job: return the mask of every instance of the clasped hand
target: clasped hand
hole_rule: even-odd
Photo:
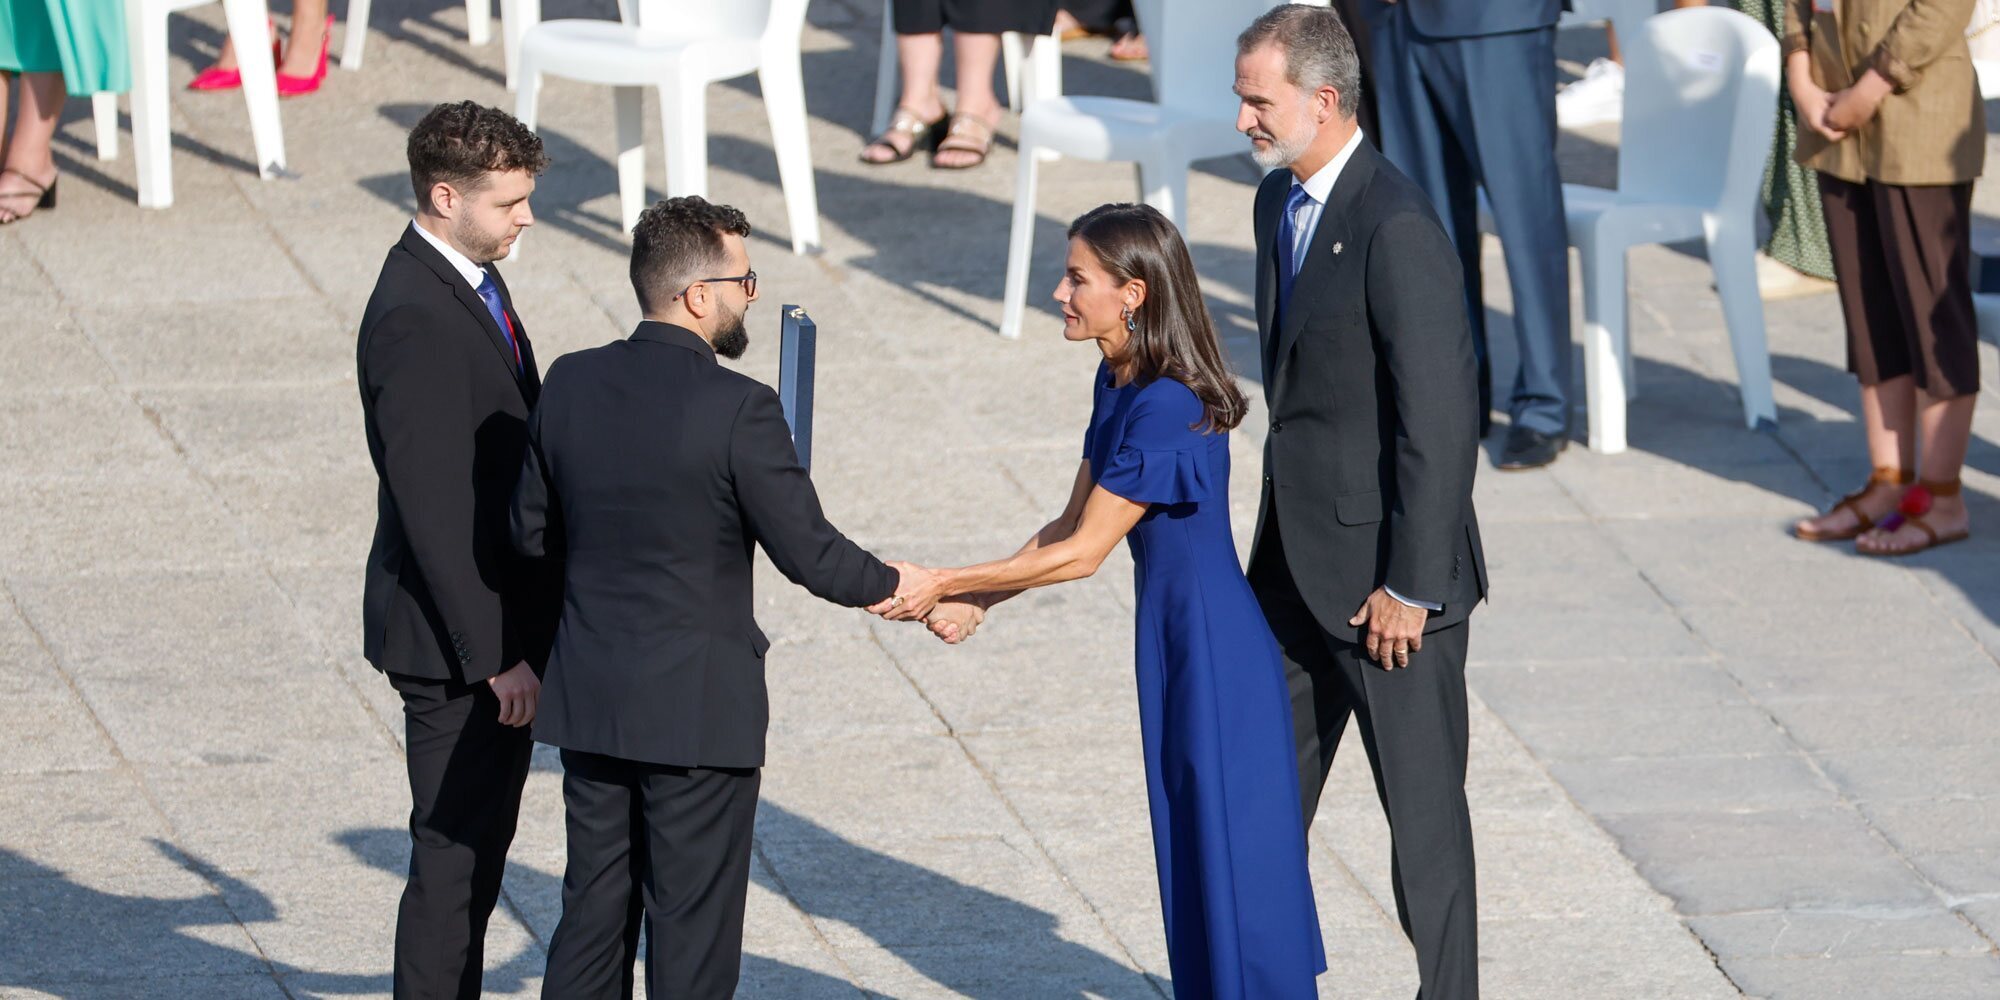
[[[1871,69],[1863,73],[1851,86],[1836,92],[1828,92],[1809,79],[1793,79],[1792,95],[1800,120],[1828,141],[1837,142],[1845,139],[1850,132],[1872,120],[1885,97],[1893,91],[1893,85],[1875,70]]]
[[[865,609],[890,621],[923,621],[934,635],[948,644],[957,644],[972,636],[983,621],[985,608],[972,600],[946,600],[944,579],[938,571],[910,563],[897,561],[888,563],[900,576],[893,596]]]

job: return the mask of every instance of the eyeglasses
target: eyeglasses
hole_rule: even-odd
[[[755,297],[759,275],[753,270],[741,276],[719,277],[712,277],[700,279],[690,284],[673,298],[678,299],[684,297],[696,284],[729,282],[740,284],[743,288],[746,297]]]

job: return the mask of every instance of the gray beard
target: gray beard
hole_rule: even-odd
[[[1292,144],[1283,143],[1272,136],[1268,147],[1260,150],[1253,146],[1251,152],[1253,160],[1261,168],[1268,171],[1288,167],[1297,161],[1311,145],[1314,137],[1308,136]]]

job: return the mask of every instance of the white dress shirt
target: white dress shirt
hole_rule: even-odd
[[[411,224],[412,229],[439,252],[465,280],[470,288],[476,293],[488,276],[486,271],[444,240],[443,241],[413,220]]]
[[[1304,187],[1307,197],[1299,206],[1293,219],[1294,237],[1291,259],[1295,265],[1293,278],[1301,266],[1328,199],[1344,167],[1365,139],[1358,127],[1355,132],[1336,155],[1304,182],[1293,176],[1292,188]],[[1443,606],[1438,603],[1407,598],[1385,585],[1384,590],[1394,599],[1408,606],[1441,612]]]

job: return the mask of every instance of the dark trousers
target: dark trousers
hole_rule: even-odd
[[[569,857],[563,883],[563,912],[551,942],[543,995],[550,1000],[607,1000],[631,997],[642,913],[646,920],[647,995],[664,1000],[702,1000],[733,997],[739,977],[753,828],[761,774],[757,769],[707,769],[652,764],[565,749],[562,753]]]
[[[1519,365],[1508,408],[1513,424],[1557,436],[1569,430],[1571,357],[1567,238],[1556,153],[1554,28],[1463,38],[1430,38],[1415,31],[1405,4],[1376,5],[1369,24],[1381,149],[1430,196],[1458,251],[1464,273],[1467,308],[1479,366],[1482,415],[1492,408],[1476,193],[1485,188],[1504,253],[1512,296]]]
[[[1293,710],[1305,823],[1309,828],[1348,718],[1355,719],[1392,835],[1392,883],[1403,929],[1414,945],[1420,968],[1420,1000],[1470,1000],[1479,994],[1474,848],[1464,787],[1469,739],[1464,671],[1469,625],[1463,622],[1428,633],[1407,667],[1386,671],[1368,658],[1365,648],[1327,633],[1299,593],[1285,559],[1275,512],[1268,515],[1260,548],[1253,555],[1248,576],[1282,650]],[[1342,621],[1354,611],[1340,610]]]
[[[1977,392],[1980,385],[1977,329],[1971,289],[1971,183],[1931,186],[1902,186],[1871,181],[1858,185],[1821,173],[1819,187],[1841,304],[1849,339],[1848,366],[1864,386],[1911,375],[1916,386],[1934,398],[1954,398]]]
[[[389,678],[404,702],[408,771],[412,796],[410,869],[398,913],[393,980],[396,1000],[480,997],[484,960],[484,934],[501,890],[506,854],[515,830],[533,745],[527,729],[499,724],[499,705],[488,684],[431,680],[393,674]]]

